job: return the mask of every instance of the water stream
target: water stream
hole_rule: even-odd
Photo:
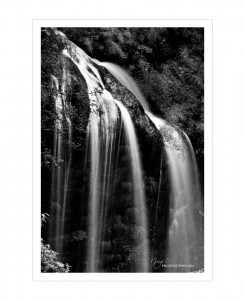
[[[119,82],[133,93],[141,104],[145,112],[161,133],[164,141],[164,149],[166,153],[171,189],[170,198],[163,201],[170,201],[167,256],[170,262],[185,265],[182,270],[187,272],[191,270],[191,266],[196,258],[197,231],[194,214],[196,208],[200,209],[201,197],[196,160],[191,143],[187,135],[152,113],[146,100],[135,82],[124,70],[112,63],[100,62],[87,56],[85,52],[70,41],[66,41],[67,47],[62,54],[67,58],[77,67],[86,82],[90,103],[90,115],[87,129],[86,166],[90,167],[89,184],[87,248],[86,272],[104,272],[103,256],[104,252],[103,243],[108,242],[107,221],[111,219],[110,210],[114,196],[116,171],[120,156],[121,139],[127,150],[127,162],[130,167],[132,194],[134,205],[134,217],[141,229],[140,238],[135,239],[135,247],[141,250],[138,258],[139,262],[133,270],[137,272],[150,272],[149,230],[147,217],[146,198],[144,188],[141,159],[136,133],[131,117],[127,109],[119,99],[114,99],[110,92],[106,90],[96,65],[105,67]],[[55,123],[54,146],[54,157],[64,162],[61,166],[53,169],[52,180],[52,193],[53,217],[54,221],[50,227],[50,235],[56,235],[55,250],[62,254],[67,202],[67,193],[71,163],[72,126],[69,116],[69,104],[66,99],[67,74],[64,67],[61,83],[55,76],[52,76],[52,83],[55,90],[55,100],[57,117]],[[160,187],[162,183],[162,160],[159,169],[159,180],[157,192],[155,219],[157,215],[160,193]],[[65,123],[68,130],[68,143],[64,144],[63,132]],[[171,267],[167,271],[172,272],[177,271],[176,267]]]
[[[52,171],[51,199],[52,213],[53,220],[51,220],[50,232],[50,236],[59,236],[60,238],[55,240],[55,247],[60,254],[62,254],[63,248],[63,244],[62,240],[63,238],[67,200],[67,194],[71,160],[72,153],[71,149],[72,137],[72,128],[69,116],[69,104],[66,100],[66,88],[67,82],[66,77],[67,77],[65,65],[63,60],[62,78],[60,83],[58,78],[52,75],[51,80],[54,92],[55,108],[56,115],[54,140],[53,145],[53,154],[56,159],[57,166]],[[67,143],[64,142],[64,129],[65,125],[67,132]]]
[[[102,250],[101,244],[105,240],[106,230],[106,222],[113,183],[113,173],[115,157],[117,150],[116,139],[118,122],[122,122],[130,159],[134,204],[136,210],[140,212],[140,224],[142,228],[142,238],[140,244],[136,242],[136,246],[143,247],[141,261],[136,270],[138,272],[147,272],[149,269],[149,261],[148,238],[147,234],[148,230],[144,189],[141,163],[137,139],[135,132],[133,123],[127,110],[121,102],[113,98],[111,94],[106,90],[98,72],[94,65],[96,63],[73,43],[69,43],[68,50],[63,52],[66,56],[70,58],[78,68],[85,79],[88,88],[91,110],[88,131],[88,137],[90,141],[89,150],[91,163],[90,168],[89,227],[88,231],[87,272],[97,272],[103,269],[103,262],[101,262]]]

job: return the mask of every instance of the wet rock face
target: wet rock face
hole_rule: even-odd
[[[159,166],[160,162],[161,155],[165,155],[162,153],[163,147],[163,142],[162,137],[160,133],[152,122],[145,113],[143,107],[132,93],[126,88],[114,77],[107,71],[104,67],[98,66],[102,79],[106,89],[110,92],[115,99],[121,101],[128,110],[130,114],[136,129],[137,137],[140,149],[142,158],[142,162],[146,172],[149,172],[150,174],[154,174],[154,166]]]

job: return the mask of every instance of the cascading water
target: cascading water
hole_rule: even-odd
[[[118,66],[114,64],[106,62],[98,63],[108,69],[118,80],[122,84],[132,92],[140,102],[144,108],[145,112],[162,134],[167,155],[170,178],[171,191],[170,200],[170,212],[168,238],[168,245],[166,262],[170,263],[171,267],[166,270],[169,272],[176,272],[180,267],[182,272],[190,272],[192,268],[199,266],[203,266],[203,258],[198,258],[198,247],[203,246],[203,234],[198,237],[196,225],[197,226],[196,218],[194,218],[194,210],[201,205],[201,195],[198,177],[197,165],[194,152],[190,141],[187,135],[183,132],[185,139],[183,139],[177,129],[169,125],[163,120],[151,113],[149,106],[134,80],[122,69]],[[155,218],[156,218],[159,199],[159,190],[158,192]],[[160,189],[162,173],[160,169],[159,185],[158,189]],[[197,223],[203,228],[203,219]],[[201,211],[199,207],[199,214],[204,215]]]
[[[127,146],[128,145],[131,169],[135,211],[139,212],[140,218],[139,222],[142,229],[141,240],[134,243],[143,250],[140,258],[140,262],[135,270],[138,272],[149,272],[149,259],[148,238],[147,234],[148,230],[144,189],[141,163],[137,141],[133,123],[127,110],[121,102],[113,98],[111,94],[106,90],[98,72],[94,65],[94,61],[90,58],[79,48],[74,44],[69,41],[67,49],[62,53],[67,57],[69,57],[78,68],[85,79],[88,88],[91,110],[88,129],[90,160],[90,178],[89,211],[88,245],[87,254],[87,272],[97,272],[103,270],[103,260],[102,262],[103,249],[102,245],[105,240],[106,230],[106,222],[111,194],[111,190],[113,190],[113,173],[115,157],[115,153],[118,152],[116,142],[116,127],[121,117]],[[120,114],[118,113],[119,108]]]
[[[90,106],[90,114],[87,129],[86,151],[83,177],[89,168],[89,178],[85,178],[89,182],[87,199],[80,199],[87,202],[87,225],[85,271],[90,272],[105,272],[113,268],[109,265],[121,250],[129,261],[126,271],[137,272],[151,272],[149,260],[152,254],[149,243],[149,228],[147,216],[147,210],[140,153],[135,130],[129,111],[120,100],[106,89],[99,71],[99,66],[106,68],[122,85],[132,92],[141,104],[146,114],[160,132],[163,138],[167,159],[169,178],[171,189],[170,198],[163,201],[170,201],[166,257],[171,264],[176,263],[182,265],[181,269],[174,266],[165,270],[169,272],[181,271],[186,272],[192,271],[192,265],[202,265],[201,258],[197,258],[197,246],[203,243],[203,235],[198,236],[196,224],[203,222],[203,212],[195,155],[190,140],[186,134],[171,126],[151,112],[148,104],[134,80],[121,68],[111,63],[100,62],[87,56],[84,51],[68,40],[62,33],[54,31],[63,38],[66,45],[62,55],[76,66],[86,83]],[[51,202],[53,207],[52,220],[50,228],[50,240],[55,236],[55,250],[62,254],[64,246],[65,221],[67,214],[67,195],[71,165],[72,131],[72,121],[69,116],[70,105],[66,98],[66,91],[69,79],[64,63],[60,82],[55,76],[51,77],[56,109],[56,115],[54,141],[54,154],[60,167],[54,167],[52,175],[52,198]],[[163,181],[163,157],[161,157],[155,209],[153,219],[157,219]],[[115,216],[117,197],[125,207]],[[135,250],[134,263],[129,259]],[[83,197],[86,198],[86,189],[83,185]],[[64,137],[65,126],[67,130],[67,138]],[[199,220],[196,216],[196,209],[199,213]],[[112,233],[117,242],[111,239]],[[120,168],[123,175],[118,175]],[[123,243],[128,237],[127,244]]]
[[[142,262],[142,268],[138,271],[145,272],[149,272],[149,255],[147,230],[148,228],[146,214],[144,187],[143,182],[142,173],[141,168],[142,170],[141,164],[136,136],[132,120],[127,110],[121,102],[115,100],[120,110],[129,146],[130,146],[130,155],[132,167],[133,178],[134,196],[135,206],[139,209],[140,215],[140,223],[143,229],[142,236],[143,249]]]
[[[197,256],[197,250],[196,245],[198,241],[196,223],[194,217],[195,208],[200,204],[200,195],[196,195],[200,192],[197,185],[195,171],[193,168],[193,161],[186,144],[180,133],[176,130],[170,133],[170,139],[174,141],[174,145],[169,142],[169,146],[166,149],[168,160],[170,175],[171,188],[170,203],[170,222],[168,244],[168,252],[167,254],[172,264],[184,265],[181,268],[182,271],[190,271],[193,267],[198,265]],[[173,266],[169,271],[176,271],[177,267]]]
[[[55,247],[60,254],[62,254],[63,248],[62,242],[64,230],[64,225],[67,197],[68,182],[69,178],[71,159],[71,143],[72,135],[71,122],[69,116],[69,104],[66,100],[66,92],[67,76],[64,61],[63,62],[61,85],[59,82],[58,78],[52,75],[51,79],[54,92],[56,118],[55,123],[54,146],[53,152],[55,157],[57,158],[57,163],[62,165],[54,168],[53,167],[52,176],[51,207],[53,219],[51,222],[50,231],[50,237],[57,236],[61,238],[56,240]],[[64,126],[66,126],[68,135],[67,144],[64,143]]]

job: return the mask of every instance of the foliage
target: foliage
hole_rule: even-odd
[[[41,272],[46,273],[68,273],[70,268],[70,267],[67,263],[65,264],[59,261],[58,257],[58,253],[52,250],[49,244],[45,244],[42,238],[41,239]],[[50,214],[44,213],[42,214],[41,215],[41,226],[44,227],[48,220]]]
[[[41,166],[48,168],[48,169],[52,169],[52,167],[54,167],[59,168],[63,162],[63,160],[59,159],[56,157],[51,155],[51,150],[46,148],[41,154]]]
[[[41,227],[46,227],[45,224],[46,223],[47,223],[49,216],[50,215],[46,213],[42,213],[44,214],[41,214]]]
[[[68,273],[70,268],[71,267],[67,264],[63,264],[63,263],[59,261],[58,257],[58,253],[52,250],[49,244],[44,244],[43,240],[41,238],[41,272],[48,273],[46,272],[59,273]]]

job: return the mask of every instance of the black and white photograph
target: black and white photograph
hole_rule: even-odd
[[[245,299],[244,279],[245,259],[244,214],[245,210],[244,191],[245,149],[244,132],[245,91],[244,86],[245,44],[243,39],[245,24],[244,12],[245,2],[241,0],[227,0],[117,1],[11,0],[0,3],[1,62],[0,173],[0,235],[1,239],[0,256],[0,299],[7,300],[75,300],[147,300],[163,298],[169,300],[239,300]]]
[[[204,222],[205,218],[204,199],[204,120],[204,91],[204,27],[41,27],[41,253],[40,272],[45,273],[200,273],[205,272],[204,257]]]

